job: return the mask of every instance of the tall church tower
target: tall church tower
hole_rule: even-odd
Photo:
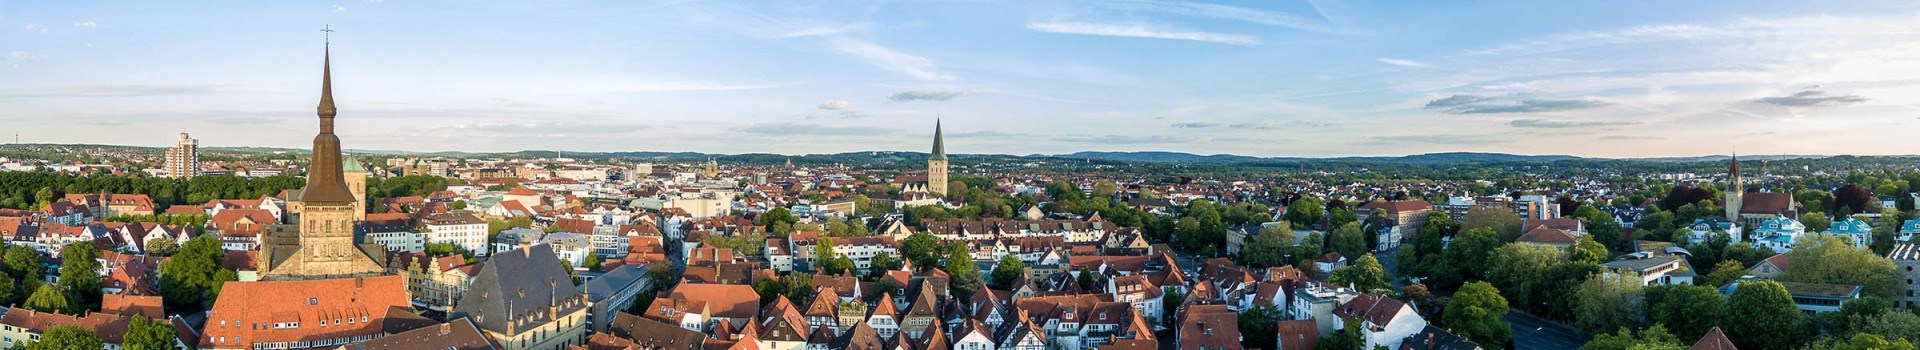
[[[929,192],[940,195],[946,195],[948,190],[948,160],[944,148],[942,131],[940,123],[937,118],[935,136],[931,152],[927,162],[928,171],[927,178]]]
[[[1724,192],[1724,207],[1728,221],[1737,223],[1741,222],[1739,216],[1743,204],[1744,188],[1744,184],[1739,165],[1737,153],[1732,155],[1730,162],[1729,181],[1728,187]]]
[[[266,232],[261,240],[262,278],[272,280],[294,280],[367,276],[384,274],[384,266],[354,242],[355,210],[360,208],[344,177],[340,142],[333,129],[336,110],[331,96],[330,51],[323,65],[322,95],[317,110],[319,118],[319,132],[314,139],[306,186],[299,195],[304,208],[298,216],[296,227],[277,226]]]

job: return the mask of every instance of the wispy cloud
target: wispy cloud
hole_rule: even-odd
[[[94,21],[86,21],[74,23],[74,26],[78,27],[87,28],[98,28],[98,23]]]
[[[892,94],[888,96],[889,100],[902,102],[915,101],[945,101],[953,99],[966,94],[967,92],[962,90],[944,89],[923,89],[898,92]]]
[[[956,80],[954,76],[941,72],[933,60],[923,57],[897,51],[868,41],[845,38],[835,38],[830,41],[838,51],[861,59],[878,68],[924,80],[943,81]]]
[[[1666,139],[1665,137],[1653,136],[1623,135],[1610,135],[1608,136],[1603,136],[1596,138],[1600,140],[1619,141],[1650,140],[1662,140]]]
[[[1214,123],[1193,122],[1187,122],[1183,123],[1175,123],[1171,125],[1174,128],[1208,128],[1217,127],[1221,125]]]
[[[1586,109],[1610,105],[1606,102],[1595,100],[1569,99],[1546,99],[1534,98],[1520,95],[1488,96],[1469,94],[1456,94],[1451,96],[1431,101],[1424,106],[1429,109],[1435,109],[1454,114],[1484,114],[1550,112]]]
[[[1272,130],[1292,128],[1302,128],[1327,127],[1336,125],[1335,123],[1310,121],[1295,120],[1293,121],[1261,123],[1238,123],[1229,125],[1230,128],[1237,129],[1266,130]]]
[[[810,26],[796,29],[773,36],[774,39],[780,39],[804,37],[812,37],[842,34],[862,27],[862,25],[852,24],[828,24],[822,25]]]
[[[1034,31],[1048,33],[1074,34],[1123,37],[1183,40],[1246,46],[1260,45],[1261,41],[1257,38],[1251,36],[1200,31],[1190,31],[1159,27],[1138,23],[1102,23],[1055,21],[1053,22],[1040,22],[1027,24],[1027,28]]]
[[[492,134],[507,134],[529,136],[553,137],[577,135],[596,135],[619,134],[633,132],[649,128],[649,125],[620,123],[564,122],[546,122],[518,123],[509,122],[505,123],[479,123],[448,126],[444,129],[470,131]]]
[[[1429,64],[1412,60],[1381,57],[1377,59],[1378,62],[1390,65],[1406,67],[1423,68],[1431,67]]]
[[[745,126],[734,128],[733,131],[763,135],[788,136],[800,135],[819,136],[872,136],[892,133],[896,130],[876,127],[842,127],[814,124],[792,123],[770,123]]]
[[[850,102],[843,100],[828,100],[818,105],[817,108],[823,110],[843,110],[850,107]]]
[[[347,8],[341,5],[334,5],[333,7],[333,11],[336,12],[344,12],[348,9]]]
[[[1522,128],[1576,128],[1597,127],[1616,126],[1637,124],[1636,122],[1616,121],[1559,121],[1543,119],[1520,119],[1509,122],[1510,126]]]
[[[1296,14],[1253,9],[1242,7],[1185,1],[1149,0],[1111,0],[1094,2],[1102,6],[1132,10],[1150,11],[1178,15],[1237,21],[1273,26],[1320,32],[1342,32],[1330,23],[1322,19],[1312,18]]]
[[[1375,136],[1368,138],[1374,141],[1400,143],[1418,143],[1452,145],[1478,145],[1499,143],[1504,141],[1493,139],[1486,135],[1448,134],[1432,134],[1428,135],[1409,135]]]
[[[1815,90],[1806,90],[1788,96],[1770,97],[1761,98],[1755,101],[1759,103],[1794,107],[1839,105],[1854,104],[1866,101],[1868,99],[1855,95],[1827,95],[1825,91]]]
[[[1160,144],[1183,143],[1192,141],[1191,138],[1160,135],[1122,135],[1111,134],[1107,135],[1074,135],[1059,137],[1058,140],[1070,142],[1098,144]]]

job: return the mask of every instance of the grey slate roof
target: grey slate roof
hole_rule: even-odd
[[[547,245],[534,245],[493,255],[474,279],[468,292],[461,297],[451,315],[455,317],[471,317],[481,329],[508,334],[517,334],[524,330],[544,325],[555,317],[562,317],[587,307],[580,288],[574,285],[565,265]]]
[[[597,302],[602,301],[628,286],[645,278],[646,270],[632,265],[623,265],[586,283],[582,286],[590,301]]]

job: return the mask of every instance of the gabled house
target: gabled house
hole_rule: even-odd
[[[1359,322],[1365,350],[1383,346],[1390,349],[1400,348],[1401,341],[1425,328],[1429,324],[1409,306],[1399,301],[1384,297],[1371,295],[1360,295],[1334,309],[1333,314],[1336,318],[1335,329],[1342,328],[1349,322]]]

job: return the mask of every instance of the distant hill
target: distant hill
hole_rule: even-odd
[[[1306,158],[1298,157],[1257,157],[1225,154],[1207,155],[1200,155],[1188,153],[1151,151],[1139,152],[1096,152],[1088,151],[1052,156],[1062,158],[1107,160],[1133,162],[1192,163],[1232,163],[1262,161],[1340,161],[1363,162],[1412,163],[1474,163],[1497,162],[1546,162],[1585,159],[1580,157],[1565,155],[1519,155],[1495,153],[1477,153],[1465,152],[1433,153],[1403,156],[1367,157]]]
[[[1227,163],[1272,160],[1274,159],[1268,158],[1224,154],[1208,155],[1200,155],[1188,153],[1156,151],[1130,152],[1115,152],[1083,151],[1070,154],[1050,156],[1059,158],[1105,160],[1132,162],[1192,163]]]

